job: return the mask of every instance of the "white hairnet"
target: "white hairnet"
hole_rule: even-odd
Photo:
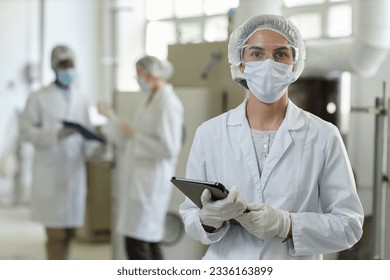
[[[286,38],[290,44],[298,49],[298,59],[294,66],[293,72],[295,75],[296,79],[300,76],[304,68],[305,52],[305,48],[303,40],[299,31],[295,25],[290,20],[278,15],[269,15],[265,14],[256,16],[246,21],[230,34],[228,49],[228,60],[231,65],[231,72],[233,80],[246,87],[246,81],[244,76],[240,71],[239,66],[241,63],[241,48],[247,43],[249,39],[256,31],[266,29],[278,32]]]
[[[153,76],[167,80],[172,77],[174,70],[173,65],[168,61],[162,61],[157,58],[153,56],[144,56],[144,57],[138,60],[136,64],[138,66],[142,68],[147,72]]]
[[[54,47],[51,54],[51,66],[53,70],[55,70],[60,62],[66,60],[72,60],[74,63],[74,54],[72,50],[68,47],[63,45],[59,45],[59,46]]]

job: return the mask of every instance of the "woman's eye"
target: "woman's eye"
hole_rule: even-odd
[[[261,57],[263,54],[260,52],[254,52],[253,51],[252,56],[257,57]]]
[[[281,51],[282,52],[277,52],[276,55],[276,57],[281,58],[289,57],[288,56],[286,53]]]

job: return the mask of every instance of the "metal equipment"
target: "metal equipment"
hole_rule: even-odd
[[[352,107],[350,112],[359,112],[375,114],[375,137],[374,160],[373,202],[372,235],[370,247],[371,255],[371,259],[385,259],[389,257],[385,255],[387,243],[386,242],[387,220],[389,219],[389,215],[390,207],[387,205],[390,200],[388,189],[390,185],[389,177],[390,171],[390,149],[387,148],[390,143],[389,131],[390,131],[389,111],[390,101],[386,97],[386,83],[383,81],[383,97],[376,99],[374,108],[358,107]]]

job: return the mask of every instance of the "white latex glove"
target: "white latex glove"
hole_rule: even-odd
[[[76,133],[77,131],[75,129],[67,127],[64,127],[60,129],[58,133],[58,138],[60,139],[68,137]]]
[[[278,210],[271,207],[265,204],[248,203],[247,207],[249,212],[243,214],[235,219],[251,234],[259,238],[264,239],[271,238],[275,236],[278,236],[282,238],[286,238],[288,234],[290,229],[291,223],[289,212],[282,210]]]
[[[201,201],[203,206],[200,212],[200,220],[203,225],[210,226],[216,228],[220,228],[224,222],[237,217],[241,215],[247,208],[246,203],[240,196],[235,186],[231,188],[227,197],[223,199],[214,201],[211,196],[211,192],[207,189],[204,190],[201,196]]]

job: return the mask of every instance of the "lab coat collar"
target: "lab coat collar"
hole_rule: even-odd
[[[246,106],[248,99],[249,98],[245,98],[245,100],[237,107],[231,111],[230,112],[228,116],[227,123],[228,126],[235,126],[244,124],[247,120],[246,119]]]
[[[246,117],[246,109],[247,98],[245,101],[229,113],[227,122],[227,126],[236,126],[240,127],[240,132],[237,133],[237,140],[245,157],[252,174],[256,188],[259,192],[262,202],[263,200],[262,195],[262,191],[266,188],[267,182],[274,168],[287,150],[293,141],[290,131],[292,130],[296,130],[302,127],[305,123],[302,112],[291,100],[289,100],[285,117],[276,135],[273,146],[267,158],[265,166],[261,177],[260,177],[258,164],[252,138],[251,137],[249,124]]]
[[[166,93],[170,91],[173,91],[173,86],[171,84],[167,83],[163,85],[158,89],[158,92],[157,90],[156,95],[161,94],[159,95]]]
[[[157,91],[152,99],[151,103],[158,103],[160,99],[164,99],[168,92],[173,92],[173,86],[171,84],[167,83],[163,85],[157,90]]]
[[[300,128],[305,124],[303,117],[302,110],[299,108],[289,99],[286,114],[285,120],[288,130],[295,130]],[[246,98],[240,105],[231,111],[228,117],[227,124],[229,126],[233,126],[242,125],[247,122],[246,115],[246,106],[248,99]]]
[[[296,130],[302,127],[305,123],[303,116],[303,112],[302,109],[298,108],[289,98],[289,100],[286,113],[286,117],[287,125],[289,130]]]

